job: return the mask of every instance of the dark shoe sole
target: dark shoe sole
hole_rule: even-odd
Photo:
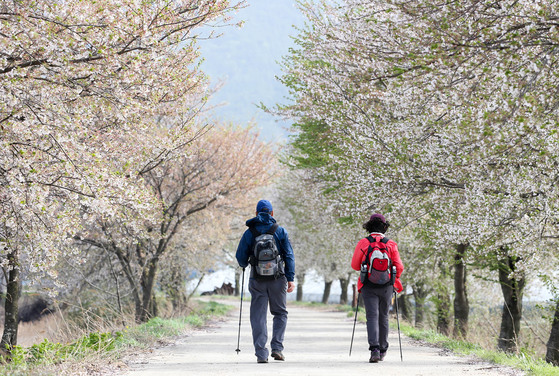
[[[257,359],[257,363],[268,363],[268,359]]]
[[[284,361],[285,359],[285,357],[281,354],[276,353],[272,353],[271,355],[275,360],[280,361]]]

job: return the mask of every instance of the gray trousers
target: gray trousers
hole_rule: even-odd
[[[361,291],[363,298],[366,313],[369,350],[379,349],[382,353],[388,349],[389,316],[389,310],[391,303],[391,299],[393,292],[393,285],[381,287],[373,287],[369,285],[364,285]]]
[[[287,321],[286,299],[287,281],[285,276],[281,276],[280,278],[271,280],[257,280],[252,277],[249,281],[249,289],[251,296],[250,315],[250,319],[252,330],[253,342],[255,349],[255,355],[261,359],[267,359],[269,354],[266,346],[268,337],[267,326],[267,316],[268,302],[270,307],[270,311],[273,316],[273,330],[272,339],[270,344],[272,350],[283,351],[283,342]]]

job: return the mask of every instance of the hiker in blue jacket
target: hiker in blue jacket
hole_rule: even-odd
[[[249,229],[244,232],[237,249],[236,256],[239,265],[244,269],[247,265],[251,264],[251,273],[249,281],[249,290],[251,295],[250,318],[252,330],[253,342],[258,363],[268,363],[268,352],[266,347],[268,335],[266,317],[269,302],[270,311],[273,316],[273,333],[270,345],[272,350],[271,355],[275,360],[285,360],[283,353],[283,340],[287,322],[286,297],[287,292],[291,293],[294,289],[295,264],[293,251],[286,230],[277,224],[273,216],[273,209],[271,203],[267,200],[260,200],[257,204],[255,217],[245,222]],[[279,256],[263,262],[264,256],[256,256],[255,253],[261,255],[279,254]],[[273,238],[274,243],[265,241]],[[269,246],[271,250],[263,249]]]

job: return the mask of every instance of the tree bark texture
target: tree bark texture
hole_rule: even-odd
[[[19,256],[16,251],[12,251],[8,256],[8,265],[11,269],[7,274],[7,287],[5,303],[5,310],[4,329],[1,341],[0,342],[0,349],[5,350],[10,350],[17,345],[19,313],[19,300],[21,292]]]
[[[155,282],[156,273],[157,269],[157,259],[154,258],[148,261],[147,265],[145,265],[142,271],[141,281],[142,297],[142,305],[140,315],[137,319],[138,322],[141,323],[147,322],[152,316],[155,310],[152,300],[153,294],[153,289]]]
[[[559,366],[559,299],[556,304],[554,317],[553,320],[550,335],[546,346],[547,348],[545,359],[547,362],[552,364],[555,366]]]
[[[423,328],[425,319],[425,300],[428,294],[426,289],[421,286],[413,286],[413,294],[415,302],[415,328]]]
[[[349,281],[350,283],[349,277],[347,278],[340,278],[341,293],[340,298],[340,304],[344,305],[348,303],[348,291]]]
[[[466,287],[466,266],[464,262],[464,258],[468,244],[459,244],[456,246],[454,270],[454,286],[455,290],[454,307],[454,321],[453,336],[456,338],[466,338],[468,330],[469,308],[469,304]]]
[[[327,304],[330,296],[331,288],[333,281],[325,281],[323,294],[322,301],[323,304]]]
[[[116,247],[110,249],[116,254],[121,266],[123,271],[130,286],[135,306],[135,318],[136,322],[139,322],[142,310],[142,303],[138,287],[135,280],[131,265],[130,258],[123,250]]]
[[[303,301],[303,287],[305,280],[305,273],[299,273],[301,274],[297,274],[297,278],[296,297],[296,301]]]
[[[183,310],[186,306],[187,297],[185,291],[184,281],[187,279],[181,265],[179,264],[175,264],[171,266],[169,271],[170,275],[170,280],[167,281],[165,288],[167,294],[171,300],[172,305],[174,311],[179,311]]]
[[[510,274],[516,270],[516,265],[517,259],[508,255],[506,258],[499,261],[499,280],[504,299],[500,332],[498,343],[499,349],[509,353],[516,352],[518,343],[517,341],[520,328],[520,322],[522,315],[522,302],[523,292],[526,281],[523,276],[516,275],[510,276]]]
[[[236,268],[235,269],[235,279],[234,296],[238,296],[240,295],[241,285],[240,287],[241,281],[241,274],[243,273],[242,269]]]
[[[398,301],[398,305],[399,313],[401,316],[402,320],[404,320],[408,322],[412,322],[411,307],[410,309],[411,304],[409,300],[409,296],[404,293],[402,293],[397,297]]]
[[[451,300],[450,293],[448,285],[448,269],[444,266],[440,266],[441,274],[441,280],[437,288],[436,300],[435,301],[437,317],[437,331],[442,334],[446,336],[450,335],[451,323],[452,320],[451,315]]]
[[[150,300],[149,309],[150,318],[159,316],[159,309],[155,294],[154,291]]]
[[[450,333],[451,316],[450,307],[451,302],[449,293],[439,292],[437,295],[436,307],[437,313],[437,331],[447,337]]]

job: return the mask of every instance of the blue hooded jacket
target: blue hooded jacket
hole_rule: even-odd
[[[283,227],[279,226],[274,235],[275,240],[282,259],[285,263],[285,274],[288,282],[294,282],[295,270],[294,253],[288,237],[287,231]],[[244,233],[240,241],[236,254],[236,258],[240,266],[244,268],[249,265],[249,258],[252,248],[253,236],[249,228]],[[268,231],[276,221],[269,213],[264,212],[260,212],[257,216],[246,221],[246,225],[249,227],[255,227],[255,229],[261,233]]]

